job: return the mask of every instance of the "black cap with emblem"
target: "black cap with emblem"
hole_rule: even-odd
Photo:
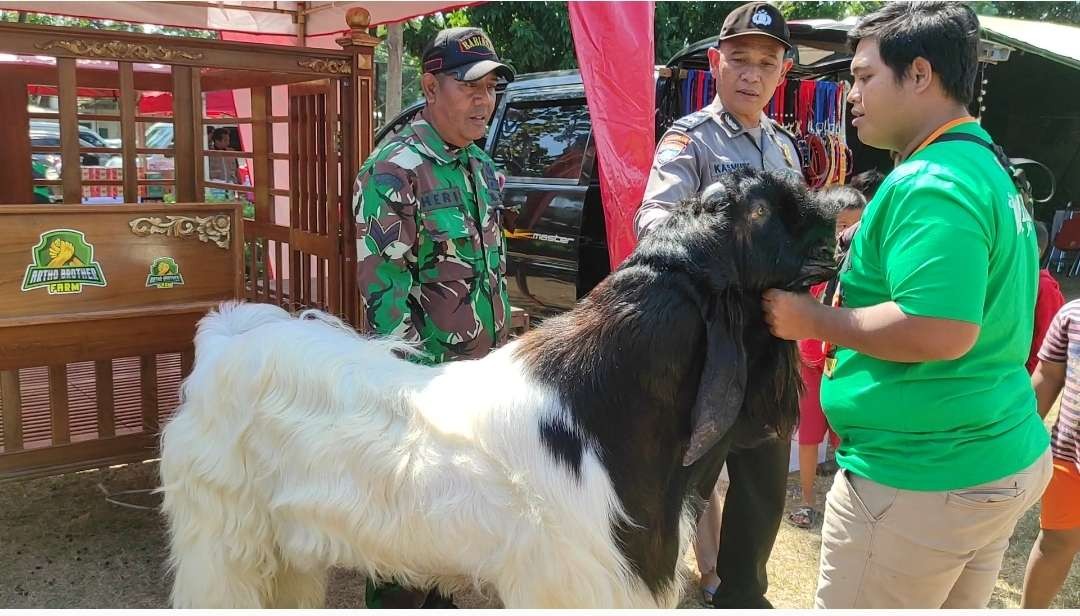
[[[780,11],[774,6],[767,2],[752,2],[741,6],[731,11],[725,20],[721,29],[719,42],[737,37],[751,35],[762,35],[770,37],[778,41],[788,50],[792,48],[789,29]]]
[[[487,35],[480,28],[461,27],[441,30],[424,49],[422,56],[423,71],[429,73],[450,73],[460,81],[473,81],[495,71],[498,76],[510,81],[514,81],[515,73],[510,67],[500,62]]]

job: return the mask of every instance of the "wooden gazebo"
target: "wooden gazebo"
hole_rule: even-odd
[[[355,286],[355,232],[350,211],[355,173],[371,149],[374,37],[368,36],[368,12],[352,8],[337,50],[176,38],[0,23],[0,56],[34,57],[34,64],[0,63],[0,141],[0,217],[5,232],[0,237],[0,480],[64,472],[153,457],[159,425],[177,405],[179,383],[192,364],[192,341],[196,321],[219,301],[236,298],[275,303],[291,309],[317,306],[356,324],[359,316]],[[250,126],[251,144],[245,151],[212,151],[206,142],[204,94],[220,90],[240,91],[250,98],[250,116],[212,122]],[[173,141],[168,147],[144,147],[136,137],[148,123],[163,119],[138,115],[136,92],[147,90],[171,92]],[[119,123],[122,143],[118,148],[93,147],[80,142],[79,123],[98,120]],[[209,159],[245,158],[253,176],[251,185],[227,182],[208,176]],[[117,90],[119,113],[79,113],[79,87]],[[28,110],[27,87],[54,86],[59,102],[57,111]],[[123,205],[83,204],[85,187],[116,186]],[[27,131],[34,121],[58,124],[59,146],[33,143]],[[82,170],[87,153],[120,160],[105,178]],[[36,177],[31,159],[47,155],[61,159],[59,178]],[[145,174],[145,159],[154,156],[172,160],[172,172],[156,178]],[[243,220],[239,204],[207,198],[219,194],[250,197],[255,217]],[[62,203],[33,205],[35,189],[55,192]],[[151,185],[172,196],[165,203],[145,198]]]

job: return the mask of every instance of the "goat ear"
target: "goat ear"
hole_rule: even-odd
[[[683,458],[683,466],[689,466],[696,462],[732,428],[738,416],[744,400],[747,381],[747,357],[742,341],[742,317],[740,309],[736,302],[727,302],[716,296],[703,316],[706,328],[706,355],[695,402],[691,412],[692,430],[689,446]]]

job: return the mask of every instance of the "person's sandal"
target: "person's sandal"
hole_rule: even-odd
[[[713,608],[713,597],[717,587],[712,588],[701,588],[702,597],[702,601],[706,608]]]
[[[817,513],[812,507],[806,506],[802,506],[791,512],[787,517],[787,521],[794,526],[803,529],[809,529],[813,527],[817,520]]]

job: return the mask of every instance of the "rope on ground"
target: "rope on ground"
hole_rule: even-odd
[[[156,511],[157,507],[141,505],[122,501],[115,498],[117,496],[140,494],[151,494],[155,492],[155,489],[143,489],[129,490],[111,493],[106,489],[102,483],[98,482],[97,487],[105,496],[105,501],[111,504],[123,507],[139,510]]]

